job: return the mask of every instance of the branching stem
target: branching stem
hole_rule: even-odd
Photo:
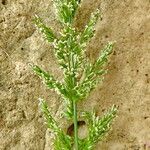
[[[78,150],[78,131],[77,118],[77,103],[74,99],[73,104],[73,109],[74,113],[73,117],[74,125],[74,140],[75,150]]]

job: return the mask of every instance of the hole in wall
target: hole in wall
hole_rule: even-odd
[[[144,119],[148,119],[150,117],[146,116],[145,115]]]
[[[69,136],[73,136],[74,132],[74,124],[72,124],[68,127],[67,132],[67,133]],[[78,124],[78,128],[80,128],[85,125],[86,125],[86,122],[84,121],[78,121],[77,124]]]
[[[105,38],[108,38],[108,35],[105,35]]]
[[[43,61],[43,58],[41,56],[40,61]]]
[[[114,50],[113,55],[116,55],[116,51],[115,52]]]
[[[7,4],[7,1],[6,0],[2,0],[2,4],[5,5]]]

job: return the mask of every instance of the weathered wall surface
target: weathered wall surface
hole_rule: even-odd
[[[90,15],[97,7],[100,8],[104,18],[96,24],[96,35],[89,44],[87,49],[89,58],[95,59],[101,48],[109,41],[116,41],[116,45],[108,67],[109,69],[103,84],[94,90],[86,102],[80,106],[86,110],[91,109],[93,106],[101,116],[104,110],[106,110],[113,104],[119,105],[119,110],[118,117],[113,125],[113,129],[104,141],[98,144],[96,148],[98,150],[140,150],[149,149],[150,143],[150,0],[125,0],[121,1],[115,0],[84,0],[77,15],[76,26],[81,30],[86,23]],[[56,20],[53,6],[51,0],[0,0],[0,61],[1,65],[0,82],[0,90],[1,94],[0,99],[0,150],[44,150],[53,149],[49,147],[49,134],[46,130],[41,114],[38,109],[38,98],[41,97],[47,100],[57,119],[61,108],[60,97],[53,92],[49,90],[42,84],[40,79],[33,74],[28,64],[31,63],[37,64],[47,70],[51,70],[56,76],[61,78],[61,72],[58,68],[51,46],[47,42],[42,39],[41,35],[36,30],[32,22],[32,18],[36,13],[44,19],[47,24],[52,26],[58,32],[60,25]]]

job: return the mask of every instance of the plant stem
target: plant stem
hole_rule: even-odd
[[[74,138],[75,150],[78,150],[78,131],[77,118],[77,104],[75,100],[73,102],[73,109],[74,113],[73,117],[74,125]]]

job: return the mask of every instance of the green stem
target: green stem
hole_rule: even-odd
[[[75,100],[73,102],[73,109],[74,113],[73,117],[74,125],[74,138],[75,150],[76,150],[80,149],[78,147],[78,131],[77,118],[77,104]]]

